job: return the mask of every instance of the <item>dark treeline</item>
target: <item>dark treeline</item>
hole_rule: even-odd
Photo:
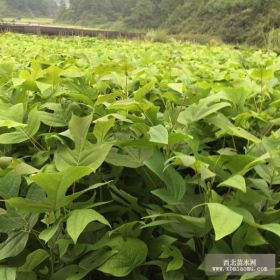
[[[50,17],[57,18],[57,21],[80,25],[91,26],[95,27],[100,26],[112,29],[124,31],[158,29],[163,29],[173,34],[204,35],[216,36],[226,42],[239,43],[246,43],[258,45],[264,45],[271,30],[279,30],[278,34],[280,34],[280,0],[0,0],[0,17]]]
[[[59,20],[75,24],[84,25],[104,25],[125,29],[143,29],[158,28],[165,29],[172,33],[180,33],[207,34],[219,37],[227,42],[246,42],[260,45],[264,43],[266,33],[280,26],[280,0],[70,0],[70,6],[65,7],[59,16]]]
[[[54,17],[57,15],[58,7],[56,1],[52,0],[0,0],[0,16],[5,17]]]
[[[184,0],[70,0],[70,6],[66,7],[58,19],[62,20],[85,25],[91,25],[113,23],[119,22],[125,27],[135,28],[139,29],[144,28],[157,28],[162,25],[178,6],[184,3]]]

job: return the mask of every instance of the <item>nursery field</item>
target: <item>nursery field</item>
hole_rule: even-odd
[[[227,253],[276,254],[276,276],[270,279],[279,279],[280,224],[280,58],[275,54],[252,49],[236,49],[226,46],[203,46],[177,42],[166,44],[134,41],[101,40],[90,38],[52,38],[10,34],[0,34],[0,280],[44,279],[61,280],[96,279],[159,280],[242,279],[268,279],[255,273],[232,278],[227,275],[207,276],[205,272],[205,256],[211,253]]]

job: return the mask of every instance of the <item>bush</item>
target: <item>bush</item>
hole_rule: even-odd
[[[272,29],[266,36],[266,46],[267,50],[271,50],[276,52],[279,53],[280,53],[280,29]]]
[[[149,41],[154,42],[166,43],[170,40],[169,39],[167,32],[164,30],[153,30],[149,31],[146,35],[146,37]]]

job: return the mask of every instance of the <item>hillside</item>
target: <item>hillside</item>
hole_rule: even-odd
[[[280,24],[280,2],[276,0],[165,0],[72,0],[69,7],[66,7],[59,17],[59,20],[75,24],[90,25],[106,24],[109,26],[126,29],[140,29],[163,28],[173,33],[185,33],[208,34],[218,36],[223,40],[227,42],[245,42],[263,46],[265,39],[265,35],[274,28],[278,28]]]
[[[0,16],[3,17],[55,17],[57,13],[57,5],[55,1],[51,0],[0,0]]]

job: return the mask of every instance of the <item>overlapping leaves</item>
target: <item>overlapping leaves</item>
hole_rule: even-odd
[[[226,46],[206,47],[173,42],[168,45],[160,45],[143,42],[106,41],[82,38],[52,39],[6,34],[1,36],[0,87],[0,196],[2,200],[0,208],[0,276],[9,279],[105,279],[110,278],[137,279],[206,279],[203,267],[206,252],[239,253],[277,252],[280,242],[279,188],[280,180],[279,147],[280,143],[279,122],[279,58],[272,54],[230,49]]]

